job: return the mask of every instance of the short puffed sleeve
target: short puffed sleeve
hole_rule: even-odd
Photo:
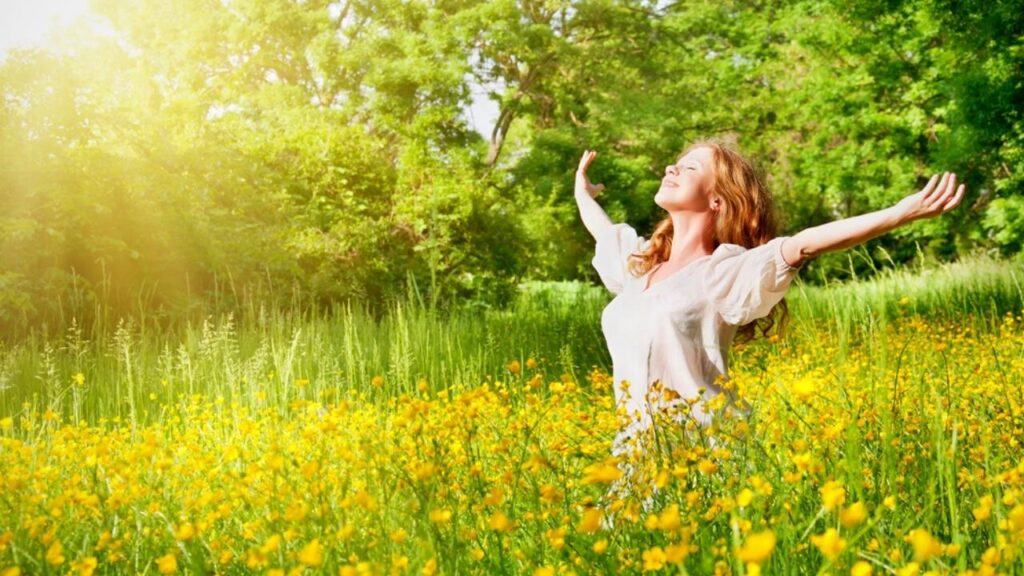
[[[608,226],[599,232],[596,241],[595,255],[592,260],[592,265],[597,271],[603,283],[611,292],[616,294],[620,293],[631,275],[627,267],[629,255],[644,248],[646,240],[638,235],[634,228],[626,223],[617,223]]]
[[[704,281],[704,287],[711,303],[727,323],[740,326],[768,315],[772,308],[784,297],[800,268],[789,265],[783,258],[781,248],[783,241],[790,236],[779,236],[757,247],[748,249],[735,244],[721,244],[710,257]]]

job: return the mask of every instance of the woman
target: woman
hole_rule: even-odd
[[[612,451],[621,456],[652,423],[652,415],[663,409],[693,421],[692,426],[708,425],[711,416],[699,398],[710,399],[722,392],[720,384],[728,379],[728,350],[737,333],[752,339],[759,324],[764,335],[775,322],[769,313],[778,309],[783,323],[787,312],[783,297],[805,262],[821,253],[851,247],[914,220],[936,216],[957,206],[965,186],[956,187],[956,174],[934,175],[923,189],[885,209],[805,229],[792,236],[777,236],[772,198],[748,160],[716,139],[693,142],[667,170],[653,201],[668,213],[656,226],[650,239],[643,238],[628,223],[613,223],[595,199],[605,186],[591,184],[585,173],[597,152],[585,151],[576,173],[575,196],[583,222],[597,243],[593,263],[604,285],[617,296],[602,311],[602,327],[612,359],[616,405],[625,417]]]

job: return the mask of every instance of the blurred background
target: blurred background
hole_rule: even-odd
[[[600,201],[615,221],[628,221],[645,235],[665,213],[652,202],[664,169],[693,138],[724,134],[761,167],[778,205],[782,234],[891,205],[921,187],[935,172],[955,171],[968,190],[959,208],[939,218],[914,223],[853,249],[810,261],[800,278],[809,285],[868,278],[890,268],[954,260],[975,253],[1002,258],[1018,256],[1024,231],[1024,2],[927,0],[707,2],[547,1],[83,0],[3,1],[0,32],[0,335],[6,339],[37,331],[60,333],[71,323],[108,326],[126,314],[156,326],[243,309],[324,309],[356,302],[375,315],[408,297],[436,308],[503,309],[530,287],[553,281],[596,283],[592,239],[581,224],[573,196],[573,175],[584,148],[599,150],[590,178],[608,186]]]

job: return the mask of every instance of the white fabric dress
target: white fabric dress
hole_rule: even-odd
[[[648,385],[658,379],[682,398],[665,406],[696,397],[702,388],[707,399],[721,393],[715,379],[720,374],[728,380],[728,350],[739,326],[765,316],[783,298],[799,269],[786,263],[781,254],[781,245],[786,236],[777,237],[763,245],[749,249],[735,244],[721,243],[712,254],[701,257],[656,282],[645,291],[651,271],[637,278],[627,268],[629,254],[645,249],[649,242],[625,222],[607,227],[597,239],[593,264],[605,286],[617,296],[603,309],[601,323],[613,364],[616,404],[627,409],[634,422],[618,432],[615,453],[621,452],[624,442],[640,427],[647,427],[652,420],[645,397]],[[710,423],[710,415],[696,402],[688,414],[702,426]],[[623,391],[622,380],[629,380],[628,397]]]

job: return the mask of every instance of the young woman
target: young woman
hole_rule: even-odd
[[[591,184],[585,173],[597,152],[585,150],[576,173],[575,196],[583,223],[597,243],[593,263],[604,285],[616,296],[602,312],[602,329],[612,358],[615,395],[619,413],[627,416],[615,441],[613,453],[622,454],[638,432],[651,426],[653,412],[686,404],[677,410],[700,425],[708,424],[711,418],[698,398],[711,399],[722,391],[719,384],[728,378],[728,350],[737,334],[749,340],[760,323],[764,335],[775,322],[769,313],[778,309],[784,326],[787,310],[783,297],[805,262],[821,253],[849,248],[916,219],[936,216],[959,205],[965,186],[956,187],[956,174],[934,175],[925,187],[885,209],[809,228],[790,236],[777,236],[773,200],[752,166],[743,156],[716,139],[693,142],[667,170],[653,201],[668,213],[646,240],[627,223],[613,223],[595,199],[605,186]]]

